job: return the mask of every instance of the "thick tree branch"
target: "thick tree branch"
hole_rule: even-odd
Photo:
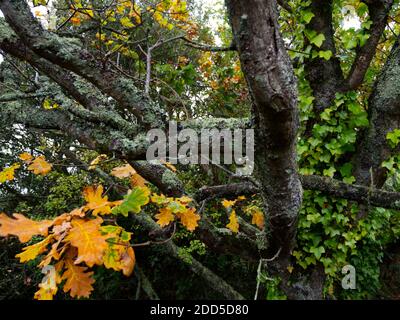
[[[378,188],[382,186],[386,179],[386,169],[381,166],[382,162],[388,158],[395,151],[390,147],[386,138],[387,133],[400,127],[400,48],[398,40],[393,48],[381,73],[377,79],[372,93],[369,99],[369,103],[368,110],[370,126],[358,137],[358,150],[355,160],[355,174],[358,184],[368,185],[372,184]]]
[[[100,65],[93,55],[82,47],[82,45],[75,39],[63,38],[54,33],[49,32],[43,29],[38,20],[34,18],[28,6],[24,0],[0,0],[0,8],[4,14],[6,21],[26,46],[40,56],[63,68],[67,69],[84,78],[97,87],[104,93],[112,97],[117,101],[121,108],[128,110],[137,117],[138,121],[144,124],[148,127],[163,126],[163,116],[161,110],[137,89],[132,80],[122,75],[117,75],[105,66]]]
[[[352,91],[362,84],[365,74],[376,52],[377,46],[385,29],[389,12],[393,4],[393,0],[364,0],[369,9],[369,13],[372,23],[370,29],[370,36],[364,46],[357,48],[356,57],[346,81],[347,89]]]
[[[362,185],[351,185],[331,178],[312,175],[308,176],[299,176],[304,190],[308,190],[319,191],[327,195],[337,198],[350,200],[361,204],[389,209],[400,210],[400,192],[391,192],[369,187]],[[249,182],[238,183],[205,187],[202,188],[196,193],[195,198],[198,202],[204,199],[221,198],[234,198],[243,195],[251,195],[259,193],[259,189]]]

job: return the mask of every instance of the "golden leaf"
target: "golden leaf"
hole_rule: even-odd
[[[26,152],[22,153],[19,156],[20,159],[25,162],[29,164],[33,159],[33,156],[30,154]]]
[[[127,164],[123,166],[116,167],[111,171],[111,175],[121,179],[130,177],[131,176],[137,172],[132,168],[130,164]]]
[[[263,213],[259,211],[255,211],[253,214],[251,223],[256,225],[258,228],[262,230],[263,229],[265,224],[264,217]]]
[[[191,231],[195,230],[198,225],[198,220],[200,220],[200,215],[196,214],[194,208],[190,208],[185,211],[181,213],[177,213],[177,215],[180,219],[181,223],[185,226],[187,230]]]
[[[193,199],[187,196],[183,196],[179,198],[176,198],[176,200],[182,204],[188,204],[193,201]]]
[[[65,239],[65,242],[69,241],[72,245],[78,249],[78,255],[75,263],[85,262],[90,267],[96,264],[101,265],[103,262],[103,256],[104,252],[107,248],[106,236],[102,235],[100,231],[100,226],[103,221],[100,217],[93,220],[89,220],[76,218],[71,221],[72,228]]]
[[[0,215],[0,236],[4,237],[10,235],[17,236],[22,243],[28,242],[33,236],[38,235],[47,236],[48,232],[48,228],[53,224],[53,221],[48,220],[36,221],[31,220],[18,213],[12,214],[15,219],[8,217],[6,214],[2,213]]]
[[[235,210],[232,210],[231,214],[230,215],[229,220],[230,222],[225,226],[228,228],[233,232],[236,233],[239,231],[239,225]]]
[[[10,181],[14,179],[15,171],[15,170],[19,168],[21,166],[17,163],[15,163],[9,167],[5,168],[4,170],[0,172],[0,184],[6,182],[6,181]]]
[[[101,185],[97,187],[98,188],[92,186],[86,187],[83,192],[84,197],[87,202],[85,206],[85,210],[93,210],[93,215],[102,214],[109,214],[111,213],[111,209],[112,203],[108,202],[108,197],[106,196],[102,197],[103,190],[103,186]]]
[[[23,248],[23,252],[20,253],[15,256],[19,258],[21,263],[35,259],[38,255],[46,251],[48,245],[51,241],[54,235],[50,235],[43,240],[33,245]]]
[[[64,293],[70,291],[70,296],[74,298],[75,297],[89,297],[89,296],[93,290],[92,284],[96,281],[92,278],[93,272],[87,272],[88,267],[76,266],[74,263],[73,259],[69,258],[65,262],[66,270],[62,276],[61,279],[66,281],[63,288]]]
[[[91,160],[90,167],[89,165],[88,170],[94,170],[100,162],[105,160],[109,157],[105,154],[100,154],[100,155],[96,157],[92,162]]]
[[[222,204],[225,208],[229,208],[233,206],[236,202],[238,200],[228,200],[224,199],[222,202]]]
[[[39,174],[44,176],[45,175],[51,171],[52,167],[53,166],[46,161],[44,156],[43,155],[34,159],[28,167],[28,170],[33,171],[34,174],[39,175]]]
[[[170,224],[174,219],[175,218],[172,212],[169,208],[161,208],[158,214],[155,215],[155,216],[158,220],[157,219],[157,223],[160,227],[164,227]]]

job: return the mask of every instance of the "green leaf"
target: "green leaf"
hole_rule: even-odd
[[[124,196],[124,202],[120,205],[112,209],[112,214],[121,214],[127,218],[129,212],[138,213],[141,211],[141,207],[145,205],[149,202],[149,198],[150,192],[147,187],[135,187],[130,194]]]
[[[326,60],[330,60],[330,58],[331,58],[333,54],[331,50],[327,50],[325,51],[319,51],[319,56],[320,58],[324,58]]]
[[[42,5],[45,6],[47,5],[47,0],[33,0],[33,5],[34,7]]]
[[[393,147],[397,146],[397,145],[399,142],[400,134],[400,130],[398,129],[396,129],[391,132],[388,132],[386,136],[386,139],[389,140],[389,144]]]
[[[311,39],[310,38],[310,42],[317,46],[319,48],[320,48],[325,40],[325,38],[324,34],[321,33],[317,35]]]
[[[315,14],[310,11],[302,11],[301,14],[301,20],[307,24],[308,24],[315,15]]]
[[[322,253],[325,253],[325,248],[321,246],[317,247],[311,247],[309,250],[310,252],[314,254],[315,257],[319,260],[321,257]]]

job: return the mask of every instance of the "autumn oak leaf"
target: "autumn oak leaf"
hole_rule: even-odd
[[[239,229],[239,225],[237,217],[235,210],[233,210],[230,215],[229,219],[229,223],[225,226],[228,228],[233,232],[236,233],[238,233]]]
[[[264,216],[262,212],[258,211],[254,212],[253,214],[251,223],[257,226],[260,230],[264,229],[265,222],[264,220]]]
[[[112,204],[108,201],[108,197],[106,196],[102,197],[103,190],[103,186],[101,185],[97,187],[98,188],[92,186],[86,187],[83,192],[84,197],[87,202],[85,206],[85,210],[93,210],[93,215],[102,214],[110,214],[111,212],[111,206]],[[76,213],[78,213],[77,210]]]
[[[103,264],[103,256],[104,252],[107,248],[107,241],[106,243],[107,236],[103,235],[100,230],[100,226],[103,221],[99,216],[98,218],[91,220],[77,218],[71,221],[72,228],[69,232],[64,241],[65,242],[70,242],[72,246],[76,247],[78,250],[77,258],[74,264],[78,264],[84,262],[90,267],[96,264],[99,265]]]
[[[185,226],[187,230],[192,231],[194,231],[198,225],[198,220],[200,220],[200,215],[196,213],[194,208],[190,208],[181,213],[177,213],[177,215],[180,219],[181,223]]]
[[[129,164],[127,164],[123,166],[116,167],[111,171],[111,175],[121,179],[130,177],[131,176],[137,172],[132,168],[133,167]]]
[[[29,219],[22,215],[17,213],[13,214],[14,219],[9,217],[6,214],[2,213],[0,215],[0,236],[4,237],[9,235],[13,235],[18,237],[20,242],[24,243],[30,241],[32,237],[36,235],[47,236],[48,232],[48,228],[53,224],[53,221],[48,220],[36,221]]]
[[[63,292],[70,292],[70,296],[73,298],[77,297],[78,298],[83,297],[88,298],[90,295],[93,290],[92,284],[96,281],[92,278],[93,272],[87,272],[88,267],[77,266],[72,259],[67,259],[65,262],[66,270],[62,276],[61,279],[66,281],[63,288]]]
[[[28,167],[28,170],[33,171],[34,174],[43,176],[50,172],[53,166],[46,161],[44,156],[40,156],[36,158],[35,158]]]
[[[158,214],[155,215],[155,216],[158,220],[157,219],[157,223],[160,227],[164,227],[170,224],[175,218],[172,212],[169,208],[161,208]]]

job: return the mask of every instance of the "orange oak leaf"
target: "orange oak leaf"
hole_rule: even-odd
[[[97,188],[93,186],[86,187],[83,192],[84,197],[87,202],[85,206],[86,211],[87,210],[93,210],[93,215],[102,214],[110,214],[111,212],[111,207],[112,203],[109,202],[107,196],[102,197],[103,190],[103,186],[101,185],[97,187]]]
[[[259,211],[255,211],[253,214],[251,223],[256,225],[258,228],[262,230],[264,227],[265,223],[264,219],[264,215]]]
[[[225,226],[228,228],[233,232],[236,233],[238,233],[239,229],[239,225],[235,210],[232,210],[231,214],[230,215],[229,220],[230,222]]]
[[[107,236],[103,235],[100,230],[100,226],[103,221],[100,217],[93,220],[80,219],[78,218],[71,221],[72,228],[66,237],[64,241],[69,243],[78,249],[78,254],[75,263],[77,264],[84,262],[90,267],[96,264],[101,265],[103,262],[103,256],[104,252],[107,248],[107,241],[106,243]]]
[[[65,261],[66,270],[60,279],[66,280],[63,289],[64,292],[70,292],[70,296],[74,298],[75,297],[79,298],[82,297],[89,297],[89,296],[93,290],[92,284],[96,281],[92,278],[93,272],[87,272],[88,267],[84,267],[75,265],[73,259],[69,258]]]
[[[47,236],[48,232],[48,229],[54,222],[49,220],[35,221],[27,218],[21,214],[17,213],[13,214],[14,219],[9,217],[4,213],[0,213],[0,236],[4,237],[9,235],[13,235],[18,237],[20,242],[24,243],[29,241],[32,237],[36,235]]]
[[[132,168],[133,167],[129,164],[127,164],[122,166],[116,167],[111,171],[111,175],[121,179],[130,177],[131,176],[137,172]]]
[[[34,159],[28,167],[28,170],[33,171],[34,174],[39,175],[43,175],[43,176],[50,172],[53,166],[46,161],[44,156],[43,155]]]
[[[185,226],[187,230],[192,231],[194,231],[198,225],[198,220],[200,220],[200,215],[195,213],[195,209],[194,208],[190,208],[186,210],[177,214],[177,215],[180,219],[181,223]]]
[[[132,274],[135,264],[135,256],[134,251],[132,247],[127,247],[121,255],[121,267],[122,271],[125,276],[129,276]]]
[[[30,154],[26,152],[22,153],[19,156],[20,159],[25,162],[29,164],[33,159],[33,156]]]
[[[130,179],[130,183],[132,187],[136,187],[137,186],[141,187],[145,187],[145,186],[147,182],[143,177],[136,173],[132,175]]]
[[[157,223],[160,227],[164,227],[170,224],[175,218],[172,212],[169,208],[161,208],[158,214],[155,215],[155,216],[158,220],[157,219]]]

